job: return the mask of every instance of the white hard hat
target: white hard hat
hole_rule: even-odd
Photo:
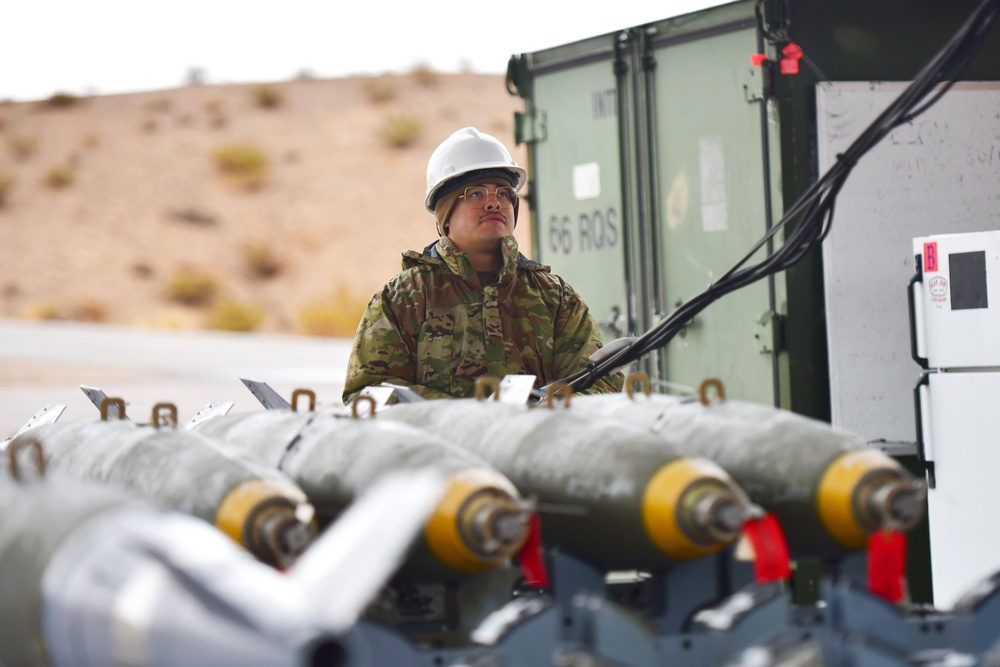
[[[425,202],[427,210],[433,212],[439,192],[446,183],[453,181],[456,187],[461,184],[461,176],[466,175],[471,176],[470,181],[480,176],[471,172],[498,172],[504,175],[509,175],[512,187],[518,192],[526,180],[526,170],[518,165],[513,159],[505,146],[493,136],[483,133],[472,127],[466,127],[455,132],[438,146],[430,156],[427,169],[427,188]],[[481,176],[490,176],[490,173],[483,173]],[[446,192],[454,188],[446,188]]]

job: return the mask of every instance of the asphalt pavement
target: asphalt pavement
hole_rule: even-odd
[[[232,413],[264,409],[239,379],[244,378],[265,381],[288,401],[295,389],[308,389],[316,393],[317,409],[341,410],[341,396],[351,343],[348,339],[262,334],[141,329],[82,323],[29,321],[0,319],[0,440],[11,436],[38,411],[49,405],[66,405],[59,421],[99,419],[99,411],[79,387],[83,385],[101,388],[108,396],[124,399],[128,416],[138,423],[149,423],[153,405],[172,402],[177,408],[179,422],[184,423],[210,402],[233,401]]]

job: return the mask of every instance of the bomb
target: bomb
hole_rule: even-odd
[[[165,506],[191,514],[215,525],[261,560],[276,566],[288,566],[306,547],[317,532],[312,522],[313,510],[303,492],[287,476],[272,468],[254,462],[203,435],[179,429],[137,424],[120,419],[46,424],[13,439],[10,446],[25,438],[37,440],[44,450],[48,467],[66,476],[116,485],[136,491]]]
[[[480,458],[440,437],[412,426],[385,420],[354,417],[280,409],[214,417],[195,426],[196,432],[230,444],[251,459],[286,473],[306,494],[315,507],[321,525],[333,519],[354,497],[385,473],[396,470],[435,469],[448,476],[447,490],[425,526],[424,537],[400,572],[404,578],[450,580],[483,571],[507,561],[520,550],[528,535],[527,511],[514,484]]]
[[[724,388],[717,380],[702,384],[700,398],[648,394],[648,383],[643,376],[629,377],[626,394],[573,396],[571,411],[584,415],[605,415],[640,426],[655,434],[664,443],[684,455],[708,457],[728,472],[755,502],[776,515],[784,528],[792,557],[835,556],[866,547],[869,534],[882,528],[905,530],[917,523],[924,514],[925,487],[887,454],[868,448],[860,438],[813,419],[764,405],[725,399]],[[714,387],[716,398],[708,396]],[[638,384],[644,391],[634,391]]]
[[[548,407],[532,408],[479,399],[457,399],[394,405],[379,412],[379,419],[403,422],[444,436],[488,462],[511,480],[523,494],[536,497],[542,517],[542,538],[547,544],[556,545],[601,568],[663,570],[676,563],[718,552],[737,538],[751,508],[745,494],[722,468],[706,458],[684,457],[648,431],[617,420],[597,417],[550,403]]]
[[[54,667],[111,667],[143,664],[158,667],[201,665],[263,667],[299,665],[353,667],[417,663],[417,650],[400,635],[359,618],[402,559],[444,489],[444,479],[430,472],[385,475],[346,510],[287,571],[281,573],[259,562],[210,525],[187,514],[163,509],[126,490],[46,473],[42,449],[37,440],[23,440],[12,445],[6,470],[0,470],[0,581],[0,664]],[[35,453],[35,473],[21,475],[21,450]],[[394,504],[399,493],[409,498],[403,509]]]
[[[0,665],[75,667],[144,664],[288,665],[305,663],[305,649],[281,633],[291,605],[280,598],[267,599],[283,576],[255,560],[212,527],[186,514],[164,511],[121,489],[51,474],[47,478],[17,481],[0,469],[0,504],[4,517],[0,531]],[[197,585],[199,570],[216,577],[223,569],[259,603],[283,621],[269,628],[251,622],[254,610],[229,608]],[[302,635],[312,642],[324,642],[324,633],[302,624]],[[26,442],[14,442],[13,449],[20,449]]]

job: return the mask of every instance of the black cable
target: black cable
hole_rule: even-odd
[[[792,205],[779,222],[740,260],[699,294],[681,305],[662,322],[639,337],[629,345],[580,371],[560,380],[578,391],[586,390],[597,380],[615,369],[638,360],[647,353],[669,343],[695,316],[715,301],[729,293],[793,266],[825,239],[831,229],[836,198],[858,160],[898,126],[910,122],[931,107],[948,91],[981,48],[1000,14],[1000,0],[984,0],[939,52],[928,62],[907,87],[855,140],[837,159],[835,163]],[[788,233],[783,244],[769,256],[754,265],[742,268],[777,232],[797,220],[798,224]]]

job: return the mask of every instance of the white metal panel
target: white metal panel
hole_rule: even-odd
[[[937,487],[928,491],[928,518],[934,603],[939,609],[950,609],[959,597],[970,590],[976,583],[1000,570],[1000,485],[997,481],[997,472],[1000,468],[1000,412],[997,408],[1000,395],[1000,372],[931,373],[925,399],[924,432],[928,457],[934,459]]]
[[[831,419],[834,425],[873,439],[914,441],[912,390],[921,370],[911,358],[905,289],[914,271],[912,239],[923,235],[1000,229],[1000,116],[1000,84],[993,82],[966,82],[958,84],[925,113],[894,131],[859,160],[838,197],[832,230],[823,244],[824,276],[831,389]],[[820,171],[826,171],[877,115],[905,88],[907,82],[831,82],[817,85],[817,139]]]

